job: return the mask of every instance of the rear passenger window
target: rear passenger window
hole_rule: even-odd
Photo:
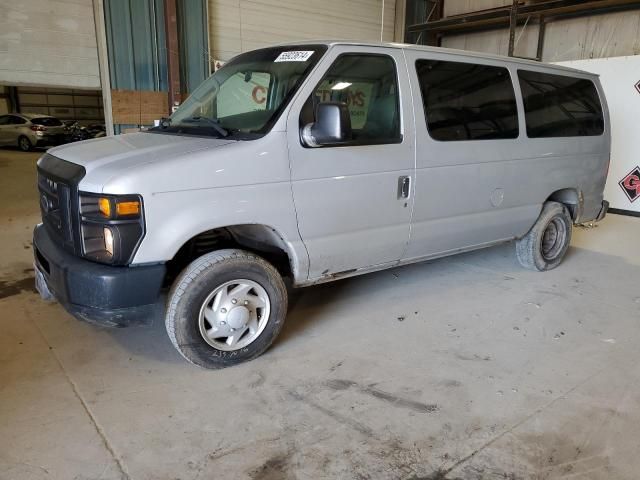
[[[517,106],[512,82],[508,70],[502,67],[436,60],[417,60],[416,65],[429,134],[434,140],[445,141],[504,139],[517,138],[519,133]]]
[[[518,74],[524,102],[527,133],[530,138],[582,136],[594,136],[601,135],[604,130],[604,121],[602,108],[595,85],[590,80],[530,71],[519,70]]]

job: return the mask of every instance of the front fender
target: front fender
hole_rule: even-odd
[[[165,262],[173,258],[181,246],[200,233],[213,229],[242,224],[262,224],[273,228],[281,237],[287,247],[295,282],[306,279],[309,265],[308,257],[297,228],[296,218],[289,181],[271,183],[157,193],[145,199],[146,235],[134,257],[133,264],[141,264]]]

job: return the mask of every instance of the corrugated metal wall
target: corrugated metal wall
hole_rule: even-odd
[[[202,81],[208,77],[210,71],[208,51],[208,31],[206,22],[207,14],[207,7],[206,0],[179,0],[177,4],[180,39],[180,75],[184,93],[193,91]]]
[[[640,10],[613,13],[555,21],[547,23],[544,41],[542,61],[553,62],[640,54]],[[441,42],[443,47],[463,49],[495,54],[507,55],[509,34],[508,29],[496,30],[458,35],[446,35]],[[514,52],[517,56],[536,57],[538,37],[538,27],[533,21],[525,27],[518,27],[516,34],[516,47]],[[469,1],[445,0],[445,11],[463,13],[455,8],[464,3],[467,9]],[[492,7],[501,5],[508,2],[496,0],[490,2]],[[473,11],[479,10],[474,6]],[[475,0],[470,3],[476,4]]]
[[[384,15],[383,41],[394,41],[395,12],[396,0],[308,0],[304,2],[297,0],[209,0],[209,30],[212,59],[227,60],[241,52],[277,43],[309,39],[346,39],[366,41],[380,41],[382,19]]]
[[[445,36],[442,41],[443,47],[475,51],[508,56],[509,32],[508,28],[498,30],[487,31],[461,35],[455,35]],[[517,56],[535,58],[537,53],[538,29],[538,25],[531,24],[524,28],[520,27],[516,30],[514,54]],[[548,34],[550,24],[547,24],[547,32]]]
[[[590,17],[586,17],[559,21],[547,24],[543,60],[550,62],[595,58],[601,58],[640,54],[640,10],[634,10]]]
[[[162,0],[105,0],[104,5],[111,86],[113,89],[162,91],[167,90],[167,74],[163,4]]]
[[[444,9],[443,16],[451,16],[471,12],[488,9],[510,5],[512,4],[512,0],[444,0]]]
[[[104,5],[110,77],[112,91],[115,132],[147,124],[153,119],[168,115],[168,83],[165,16],[163,0],[105,0]],[[177,4],[180,68],[182,93],[187,93],[197,87],[209,74],[209,68],[207,51],[206,0],[180,0]],[[161,92],[156,95],[149,92]]]
[[[93,5],[91,0],[0,0],[0,83],[11,85],[42,85],[81,88],[100,88],[100,82]]]
[[[168,90],[167,63],[163,0],[105,0],[105,14],[111,85],[113,89],[156,91],[164,91]],[[208,44],[206,20],[206,0],[180,0],[177,4],[181,74],[181,79],[186,92],[191,91],[208,76]]]

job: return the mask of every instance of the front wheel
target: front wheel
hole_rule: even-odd
[[[186,268],[175,282],[169,296],[169,302],[166,317],[166,328],[173,345],[186,360],[205,368],[222,368],[253,359],[263,353],[273,342],[283,326],[287,310],[287,291],[282,277],[272,265],[254,254],[240,250],[231,249],[212,252],[195,260]]]
[[[572,219],[566,206],[556,202],[545,203],[538,219],[529,232],[522,238],[516,241],[516,254],[521,265],[529,269],[541,271],[553,269],[561,263],[569,247],[572,231]]]

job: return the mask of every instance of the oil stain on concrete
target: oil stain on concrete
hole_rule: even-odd
[[[29,276],[15,280],[0,279],[0,300],[20,294],[24,292],[37,293],[35,286],[35,280],[33,276]]]
[[[394,394],[381,390],[370,385],[362,385],[350,380],[335,379],[327,382],[326,386],[333,390],[346,390],[352,388],[357,391],[364,394],[389,403],[394,406],[411,410],[420,413],[432,413],[437,412],[439,408],[436,404],[427,404],[400,397]]]

